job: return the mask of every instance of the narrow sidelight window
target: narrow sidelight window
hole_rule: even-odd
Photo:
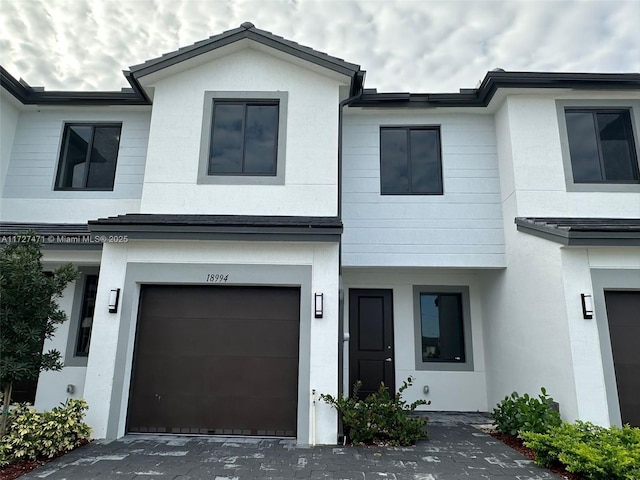
[[[121,130],[121,124],[65,124],[56,183],[56,190],[113,190]]]
[[[565,114],[573,178],[575,183],[638,183],[640,178],[629,110],[599,109],[565,109]]]
[[[214,100],[210,151],[208,171],[208,175],[236,175],[275,176],[277,172],[277,158],[279,115],[279,103],[275,101],[224,101]]]
[[[443,194],[440,135],[440,127],[382,127],[380,132],[381,178],[381,194],[385,195],[394,194]]]
[[[464,336],[463,327],[462,302],[462,295],[458,293],[420,293],[421,354],[423,362],[465,362]]]
[[[95,303],[98,283],[98,275],[86,275],[85,278],[83,293],[81,315],[78,330],[75,353],[76,356],[88,356],[89,352],[91,333],[95,307]]]

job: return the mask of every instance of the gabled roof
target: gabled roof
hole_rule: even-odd
[[[569,246],[640,246],[640,218],[587,218],[565,217],[560,218],[554,217],[516,217],[515,222],[519,231]]]
[[[352,78],[365,73],[360,70],[360,66],[315,50],[271,33],[257,28],[251,22],[243,22],[240,27],[212,36],[207,39],[147,61],[141,64],[130,67],[131,74],[137,78],[150,74],[189,59],[206,53],[244,39],[248,39],[291,55]]]

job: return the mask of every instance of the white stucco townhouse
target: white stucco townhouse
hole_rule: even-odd
[[[125,71],[131,87],[120,92],[48,92],[1,71],[0,236],[5,244],[29,228],[41,235],[46,268],[70,261],[83,273],[59,301],[70,317],[45,347],[63,351],[65,369],[41,374],[35,390],[35,407],[48,409],[69,397],[85,397],[90,405],[88,420],[97,438],[116,438],[128,433],[180,433],[295,437],[300,444],[335,444],[339,430],[336,412],[318,398],[323,393],[349,392],[354,381],[362,379],[364,395],[381,382],[395,389],[408,375],[416,379],[405,397],[431,399],[430,410],[487,411],[510,391],[536,393],[543,385],[558,402],[564,419],[587,419],[604,425],[640,422],[640,173],[640,75],[535,73],[490,71],[478,87],[451,94],[378,93],[365,87],[362,68],[246,24]]]

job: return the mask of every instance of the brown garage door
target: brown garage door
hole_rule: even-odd
[[[296,288],[209,286],[142,286],[128,417],[128,432],[282,436],[296,436],[298,367],[299,308],[300,294]]]
[[[640,338],[640,291],[605,291],[605,298],[611,343],[622,422],[632,424],[630,425],[640,427],[640,351],[638,347],[638,342]]]

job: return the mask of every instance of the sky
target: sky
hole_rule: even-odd
[[[0,0],[0,64],[14,76],[33,86],[45,86],[47,90],[117,90],[127,86],[122,70],[250,21],[258,28],[359,65],[367,74],[365,86],[383,92],[409,92],[417,93],[456,92],[461,88],[474,88],[490,69],[502,68],[508,71],[581,72],[640,72],[640,0],[343,0]]]

